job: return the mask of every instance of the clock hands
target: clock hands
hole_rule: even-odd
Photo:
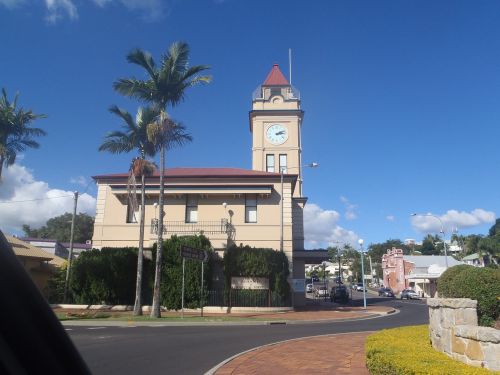
[[[274,134],[276,135],[280,135],[285,133],[285,131],[283,130],[281,131],[280,131]]]

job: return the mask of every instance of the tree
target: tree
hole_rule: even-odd
[[[147,133],[147,126],[156,120],[158,112],[152,108],[148,107],[144,108],[140,107],[137,112],[135,122],[130,113],[113,105],[109,110],[122,120],[123,131],[114,131],[107,134],[104,141],[99,148],[99,151],[108,151],[112,153],[122,153],[137,150],[140,156],[139,158],[134,158],[131,163],[129,181],[129,205],[131,202],[135,213],[135,205],[136,201],[135,196],[135,176],[141,177],[141,206],[139,226],[139,244],[137,266],[136,289],[136,294],[134,306],[134,315],[142,315],[142,303],[141,299],[142,291],[143,257],[144,248],[145,192],[145,180],[146,176],[151,176],[155,170],[155,165],[145,159],[148,156],[154,156],[156,152],[154,144],[150,142]],[[131,194],[130,189],[132,185],[134,189],[134,194]]]
[[[2,89],[2,95],[0,98],[0,180],[2,175],[3,164],[7,167],[14,164],[18,153],[24,151],[28,148],[38,148],[40,144],[32,138],[46,135],[46,132],[42,129],[31,127],[31,123],[38,119],[45,118],[45,114],[35,114],[30,110],[26,110],[17,107],[18,93],[12,102],[8,101],[6,89]]]
[[[417,250],[421,252],[422,255],[439,255],[440,251],[438,246],[436,246],[436,243],[440,242],[441,240],[438,235],[433,236],[430,234],[423,239],[422,245],[417,247]],[[442,249],[442,243],[441,245],[440,243],[441,247]]]
[[[156,141],[160,151],[160,186],[159,209],[158,242],[160,248],[163,241],[163,231],[164,201],[163,197],[164,185],[165,152],[168,144],[172,145],[184,142],[165,142],[167,136],[184,134],[183,141],[187,141],[191,138],[173,121],[167,113],[167,106],[176,106],[184,100],[186,89],[201,83],[208,83],[212,79],[208,76],[199,76],[198,74],[208,69],[208,66],[200,65],[189,67],[189,46],[183,42],[175,42],[169,48],[168,52],[162,57],[161,65],[157,67],[150,53],[136,48],[127,55],[128,62],[138,65],[145,70],[149,79],[143,80],[132,78],[122,78],[114,83],[115,90],[124,95],[151,104],[159,111],[159,115],[150,133]],[[160,317],[160,293],[162,252],[158,250],[155,268],[155,279],[151,317]],[[165,131],[164,135],[160,137],[160,131]]]
[[[23,225],[23,230],[26,236],[29,237],[49,239],[54,239],[63,242],[70,242],[70,238],[72,214],[70,213],[65,213],[65,214],[49,219],[46,223],[46,225],[38,229],[31,228],[29,225]],[[94,218],[84,213],[80,213],[75,217],[74,242],[79,243],[85,243],[85,241],[92,239],[94,224]]]
[[[496,236],[500,236],[500,218],[497,218],[495,223],[489,230],[489,236],[492,237]]]

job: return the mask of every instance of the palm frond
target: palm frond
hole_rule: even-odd
[[[133,63],[142,67],[147,71],[151,78],[155,79],[153,78],[156,76],[155,63],[152,56],[149,52],[138,49],[133,49],[127,56],[127,62]]]
[[[185,42],[178,41],[173,43],[168,49],[168,53],[162,57],[162,70],[169,70],[170,74],[174,74],[178,73],[183,74],[187,70],[189,62],[189,51],[190,53],[189,45]]]
[[[147,102],[151,102],[153,97],[155,96],[155,86],[153,82],[149,80],[147,81],[143,81],[133,78],[123,78],[113,83],[113,88],[118,92],[123,95],[141,100]]]
[[[134,122],[132,115],[127,111],[118,107],[119,106],[113,105],[107,110],[116,115],[124,121],[125,125],[124,127],[129,130],[132,131],[136,128],[136,124]]]
[[[107,151],[116,154],[120,153],[124,153],[132,151],[134,148],[132,144],[123,140],[124,139],[116,138],[111,138],[107,139],[99,146],[98,151]]]

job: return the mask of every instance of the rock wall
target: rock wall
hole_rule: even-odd
[[[426,300],[429,307],[430,325],[430,337],[432,345],[435,349],[443,352],[453,358],[473,366],[484,367],[493,370],[500,370],[500,331],[494,328],[484,327],[478,326],[477,309],[477,301],[469,299],[462,299],[435,298]]]

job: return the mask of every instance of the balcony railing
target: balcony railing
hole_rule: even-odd
[[[183,221],[164,221],[163,226],[163,234],[178,234],[182,235],[195,234],[226,234],[231,232],[232,225],[228,221],[227,219],[221,219],[218,221],[201,221],[194,223],[187,223]],[[151,219],[151,234],[157,234],[159,221],[158,219]]]

